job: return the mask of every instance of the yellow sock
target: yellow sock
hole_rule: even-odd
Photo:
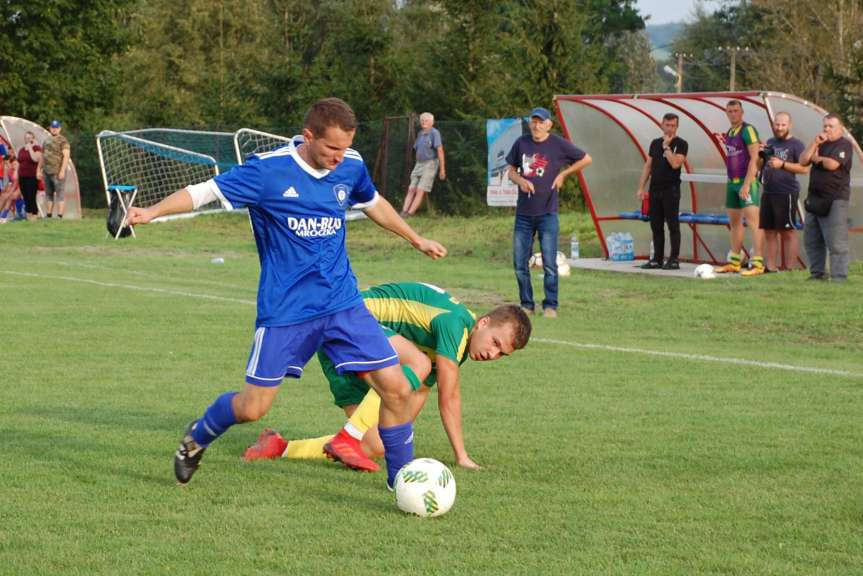
[[[291,459],[325,459],[326,457],[323,451],[323,446],[332,439],[334,435],[328,435],[316,438],[297,440],[290,440],[284,457]]]
[[[345,426],[345,430],[352,436],[361,440],[363,436],[368,429],[378,424],[381,401],[377,393],[372,389],[370,389],[352,415]]]

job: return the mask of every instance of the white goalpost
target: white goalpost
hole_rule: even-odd
[[[290,143],[290,138],[270,133],[247,128],[242,128],[237,130],[233,138],[237,164],[243,164],[246,158],[254,154],[270,151]]]
[[[102,131],[97,136],[97,149],[107,201],[111,203],[111,191],[119,186],[134,187],[137,191],[135,205],[145,207],[155,204],[172,193],[189,185],[203,182],[219,174],[219,165],[213,156],[158,142],[122,132]],[[222,209],[217,202],[200,207],[195,213]]]

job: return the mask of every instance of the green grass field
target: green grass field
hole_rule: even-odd
[[[265,425],[278,428],[288,438],[333,432],[343,423],[314,360],[302,380],[286,382],[272,412],[261,422],[237,427],[211,447],[192,483],[181,489],[173,479],[171,456],[185,425],[223,391],[240,388],[253,331],[258,262],[246,219],[229,215],[140,227],[138,240],[106,241],[100,214],[84,220],[0,226],[0,335],[5,352],[0,373],[0,575],[12,574],[331,574],[848,575],[863,572],[863,266],[856,264],[846,285],[806,282],[804,272],[711,281],[578,271],[562,281],[560,318],[535,320],[532,343],[511,358],[462,368],[465,430],[468,450],[484,471],[454,470],[460,495],[448,516],[424,521],[398,512],[381,473],[362,475],[326,462],[243,462],[239,456]],[[517,297],[510,261],[510,217],[413,220],[416,229],[449,245],[450,257],[434,263],[368,222],[349,223],[349,251],[361,286],[387,281],[424,280],[446,287],[479,313]],[[417,421],[416,453],[452,463],[451,452],[433,402]],[[566,214],[561,230],[582,229],[582,252],[598,253],[586,219]],[[733,364],[735,358],[777,365]]]

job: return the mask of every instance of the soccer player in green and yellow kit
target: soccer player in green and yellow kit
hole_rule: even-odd
[[[466,360],[487,361],[498,359],[524,347],[530,337],[531,323],[525,312],[518,305],[502,306],[477,319],[474,313],[443,289],[425,283],[394,283],[374,287],[362,293],[365,305],[384,328],[400,357],[402,368],[414,391],[410,400],[412,417],[416,418],[427,398],[431,387],[437,385],[441,419],[453,449],[457,465],[467,468],[478,468],[465,449],[462,427],[459,369]],[[344,409],[350,421],[335,435],[311,439],[286,441],[278,432],[267,428],[244,454],[246,460],[266,458],[330,458],[358,470],[375,471],[380,467],[368,455],[381,456],[383,449],[377,430],[379,396],[356,374],[337,374],[336,365],[320,350],[318,356],[337,405]]]
[[[716,273],[740,272],[744,240],[744,229],[743,220],[745,216],[747,225],[751,230],[755,253],[751,255],[751,269],[742,272],[741,276],[755,276],[764,273],[762,252],[763,234],[759,224],[760,184],[757,177],[758,169],[758,153],[760,146],[759,137],[755,128],[743,120],[743,108],[740,100],[728,100],[725,111],[732,128],[722,137],[726,150],[727,185],[726,194],[726,204],[729,220],[731,250],[726,264],[716,269]]]

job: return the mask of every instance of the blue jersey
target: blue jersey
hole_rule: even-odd
[[[257,303],[257,327],[283,326],[319,318],[363,303],[345,249],[345,215],[347,207],[375,201],[377,192],[359,153],[349,148],[342,162],[333,171],[313,169],[296,153],[303,137],[295,137],[290,144],[276,150],[251,157],[248,162],[214,178],[222,203],[229,209],[248,206],[261,266]]]

